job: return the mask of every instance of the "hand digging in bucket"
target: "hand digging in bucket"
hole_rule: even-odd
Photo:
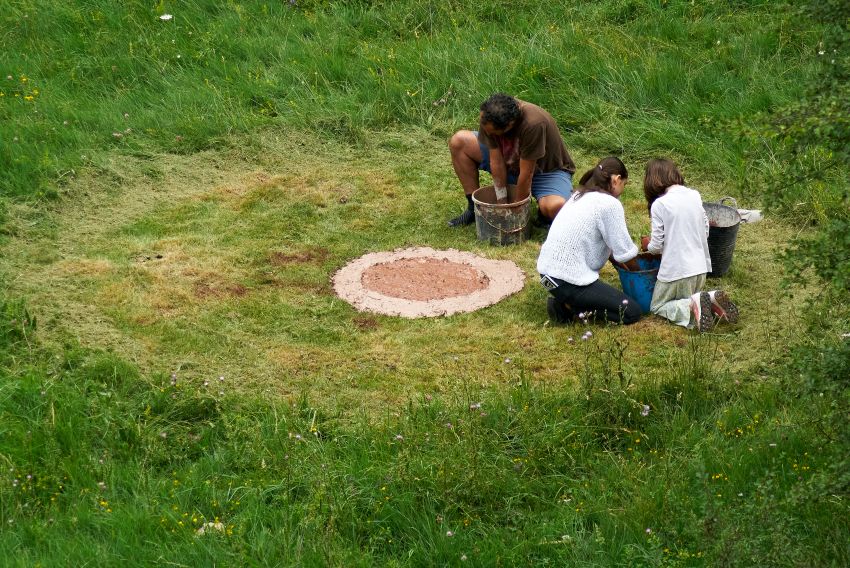
[[[737,321],[737,308],[724,292],[712,294],[701,291],[706,281],[706,275],[713,269],[708,240],[709,232],[709,221],[699,192],[684,185],[684,178],[675,163],[667,159],[654,159],[647,163],[644,182],[644,193],[650,213],[652,228],[646,248],[650,253],[663,253],[650,306],[651,312],[681,326],[694,328],[701,332],[709,331],[713,327],[715,314],[731,322]]]
[[[551,221],[572,193],[572,176],[575,171],[575,165],[566,148],[555,120],[542,108],[503,93],[495,93],[480,105],[478,131],[462,130],[455,133],[449,142],[453,168],[468,200],[467,210],[447,222],[450,227],[466,226],[474,222],[474,207],[470,196],[480,187],[479,171],[487,171],[492,175],[494,187],[506,188],[509,184],[518,186],[514,201],[521,201],[531,195],[537,200],[539,213]],[[496,200],[499,205],[508,203],[507,195]]]
[[[541,283],[555,300],[546,304],[552,321],[559,321],[561,306],[567,305],[577,312],[596,314],[592,318],[630,325],[640,320],[642,312],[637,300],[599,279],[599,272],[609,258],[615,263],[638,269],[640,265],[634,260],[639,251],[628,232],[624,209],[619,199],[625,189],[628,179],[628,170],[619,158],[611,156],[603,159],[581,177],[581,183],[554,220],[538,257],[537,269],[541,276]]]

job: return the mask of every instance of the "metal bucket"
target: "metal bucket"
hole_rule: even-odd
[[[709,222],[708,246],[712,265],[712,271],[708,273],[708,277],[716,278],[725,275],[730,268],[738,231],[741,221],[741,217],[737,210],[737,203],[733,197],[723,197],[716,203],[702,202]],[[732,207],[722,204],[727,200],[732,202]]]
[[[501,246],[522,243],[527,239],[530,231],[529,219],[530,213],[530,195],[520,201],[516,201],[516,185],[508,185],[508,204],[496,204],[495,188],[491,185],[479,188],[472,195],[474,207],[477,236],[479,240],[487,241],[492,244]]]

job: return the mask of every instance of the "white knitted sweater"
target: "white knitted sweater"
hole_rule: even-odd
[[[608,194],[599,192],[589,192],[582,195],[575,192],[558,213],[552,224],[537,261],[537,270],[541,274],[582,286],[591,284],[599,278],[598,273],[612,253],[616,261],[623,262],[635,257],[639,251],[628,233],[623,206],[618,199]]]

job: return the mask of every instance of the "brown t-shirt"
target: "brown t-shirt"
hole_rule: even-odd
[[[506,135],[491,137],[479,125],[479,140],[490,148],[500,148],[509,173],[519,174],[519,159],[536,160],[535,172],[549,172],[557,170],[564,170],[572,174],[575,173],[575,165],[566,148],[554,119],[547,111],[533,104],[517,99],[522,114],[512,129]]]

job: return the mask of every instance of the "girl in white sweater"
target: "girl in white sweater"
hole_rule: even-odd
[[[737,321],[738,309],[723,290],[701,292],[706,280],[706,273],[712,271],[707,240],[709,225],[699,192],[684,186],[684,179],[674,162],[666,159],[654,159],[647,163],[644,182],[644,192],[650,212],[652,226],[651,237],[642,242],[643,247],[651,253],[663,255],[649,311],[682,326],[695,328],[701,332],[710,330],[714,323],[713,314],[733,322]]]
[[[628,174],[624,164],[617,157],[607,157],[580,179],[581,186],[575,190],[555,218],[542,247],[537,263],[542,285],[551,293],[547,307],[551,321],[562,323],[570,321],[576,313],[584,312],[595,318],[628,324],[638,321],[642,314],[638,303],[619,290],[599,280],[599,271],[610,257],[634,270],[638,269],[635,259],[639,251],[632,241],[627,229],[623,207],[619,200],[627,182]]]

